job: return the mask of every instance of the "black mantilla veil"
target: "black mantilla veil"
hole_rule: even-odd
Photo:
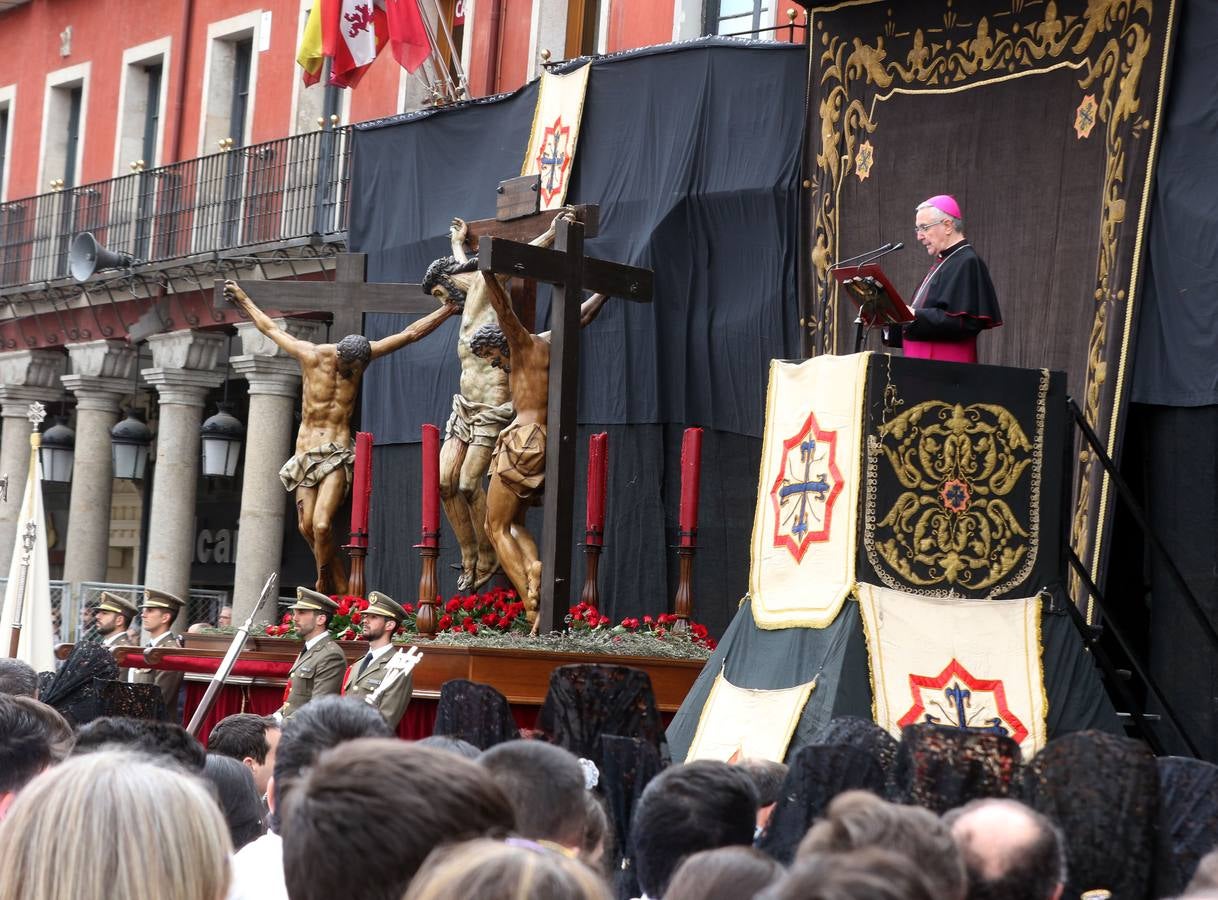
[[[462,679],[455,679],[443,682],[433,734],[447,735],[462,739],[483,750],[500,743],[518,738],[519,732],[506,697],[493,687]]]
[[[645,671],[626,666],[610,665],[574,664],[556,668],[551,675],[549,688],[539,715],[537,728],[551,741],[580,757],[588,758],[602,767],[600,735],[618,735],[638,738],[652,745],[662,761],[668,754],[663,723],[656,704],[650,678]]]
[[[905,726],[898,750],[894,778],[894,798],[900,802],[922,806],[939,815],[976,799],[1018,796],[1021,755],[1018,743],[1004,735],[925,724]]]
[[[1078,898],[1084,891],[1106,889],[1116,898],[1135,900],[1149,896],[1153,877],[1159,786],[1156,759],[1142,742],[1097,731],[1080,731],[1053,740],[1030,761],[1024,774],[1024,801],[1057,823],[1066,838],[1068,875],[1064,898]]]
[[[1159,799],[1156,860],[1155,865],[1155,896],[1164,897],[1181,895],[1195,874],[1201,858],[1218,846],[1218,765],[1198,759],[1178,757],[1164,757],[1157,760],[1159,783]]]
[[[640,893],[633,861],[634,850],[630,843],[631,828],[634,810],[647,785],[664,768],[659,753],[651,742],[635,737],[607,734],[599,737],[599,761],[600,771],[598,789],[606,800],[614,834],[614,856],[613,863],[615,895],[620,898],[638,897]]]
[[[40,695],[42,701],[58,710],[73,725],[79,726],[105,714],[104,706],[96,684],[96,680],[117,680],[118,667],[110,650],[95,641],[76,645]]]
[[[814,734],[811,743],[825,745],[841,745],[853,747],[867,752],[878,761],[889,779],[895,770],[898,742],[883,728],[871,720],[853,716],[835,716]]]
[[[874,754],[857,746],[812,744],[800,749],[791,763],[778,800],[766,830],[757,844],[758,848],[785,865],[790,865],[800,842],[816,820],[822,817],[830,803],[837,795],[850,790],[866,790],[881,797],[885,796],[886,776],[882,764]]]

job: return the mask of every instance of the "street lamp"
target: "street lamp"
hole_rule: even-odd
[[[138,481],[143,480],[152,440],[152,432],[138,409],[132,407],[127,409],[126,417],[111,429],[113,476],[117,478]]]
[[[43,481],[66,483],[71,481],[74,457],[75,432],[66,424],[66,417],[56,417],[56,424],[43,433],[39,451],[42,470]]]
[[[204,422],[201,428],[202,456],[203,475],[208,476],[220,476],[230,478],[235,475],[245,432],[244,428],[238,419],[231,414],[231,405],[227,402],[221,402],[218,406],[219,411]]]

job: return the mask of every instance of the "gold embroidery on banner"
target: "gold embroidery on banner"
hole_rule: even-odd
[[[1109,391],[1108,336],[1114,329],[1121,342],[1115,384],[1121,386],[1133,311],[1133,266],[1118,275],[1116,255],[1126,212],[1127,143],[1149,131],[1156,142],[1163,92],[1154,89],[1153,111],[1144,113],[1140,89],[1144,65],[1152,47],[1151,30],[1155,0],[1089,0],[1081,16],[1062,15],[1053,0],[1040,5],[1011,0],[1011,9],[971,22],[961,22],[948,4],[941,25],[915,29],[902,59],[884,41],[910,35],[896,30],[890,7],[883,33],[869,39],[827,33],[824,18],[835,10],[870,3],[865,0],[812,9],[813,54],[819,54],[819,83],[812,86],[820,98],[816,183],[818,199],[813,211],[813,291],[820,299],[809,322],[813,352],[834,353],[839,336],[839,290],[827,267],[839,257],[840,194],[856,160],[856,145],[878,128],[876,102],[898,93],[970,89],[1069,66],[1079,69],[1079,87],[1095,104],[1093,127],[1104,127],[1105,167],[1094,296],[1093,326],[1088,343],[1083,415],[1111,448],[1117,411],[1114,407],[1107,423],[1101,423],[1102,401]],[[1070,540],[1080,557],[1098,566],[1098,548],[1090,548],[1093,524],[1101,529],[1107,481],[1090,452],[1080,454]],[[1135,223],[1140,236],[1146,213],[1145,190]],[[1168,34],[1174,15],[1174,0],[1166,0]],[[1158,75],[1161,83],[1165,79],[1167,54],[1164,48]],[[869,110],[862,100],[870,85],[874,94]],[[1076,577],[1071,576],[1072,594],[1081,600]],[[1154,161],[1153,142],[1147,172]]]
[[[866,549],[871,566],[887,588],[940,597],[945,592],[988,590],[992,597],[1019,586],[1033,570],[1038,551],[1040,523],[1039,508],[1049,371],[1042,369],[1037,398],[1035,432],[1031,441],[1009,409],[995,404],[952,404],[933,400],[917,404],[878,428],[878,436],[870,434],[865,516]],[[904,490],[880,520],[876,506],[877,465],[881,455]],[[1027,511],[1013,509],[1006,499],[1027,473],[1029,482]]]

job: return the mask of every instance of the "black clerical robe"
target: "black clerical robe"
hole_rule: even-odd
[[[961,362],[977,362],[976,340],[980,331],[1002,325],[1002,321],[995,291],[987,268],[969,243],[961,242],[939,253],[911,302],[916,320],[904,326],[902,335],[905,357]]]

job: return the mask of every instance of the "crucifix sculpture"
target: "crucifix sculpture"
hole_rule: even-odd
[[[584,256],[584,225],[573,216],[563,214],[557,222],[553,249],[491,237],[482,239],[478,264],[490,287],[495,281],[493,274],[512,275],[552,284],[551,329],[548,337],[527,334],[502,292],[491,289],[504,336],[512,354],[523,353],[522,360],[500,352],[501,365],[527,367],[528,371],[515,371],[511,380],[513,400],[518,404],[518,417],[528,405],[532,435],[521,434],[521,440],[544,441],[544,480],[543,527],[537,560],[525,559],[525,583],[516,585],[534,620],[534,630],[550,628],[570,597],[571,544],[575,467],[576,411],[579,375],[579,329],[594,317],[604,296],[581,303],[584,289],[639,302],[651,301],[652,271]],[[512,448],[502,439],[496,453],[516,453],[527,469],[538,469],[534,448]],[[532,539],[520,524],[500,522],[527,556]],[[497,461],[492,467],[492,506],[498,480],[519,497],[502,473],[511,460]],[[488,526],[494,526],[497,513],[488,508]]]

